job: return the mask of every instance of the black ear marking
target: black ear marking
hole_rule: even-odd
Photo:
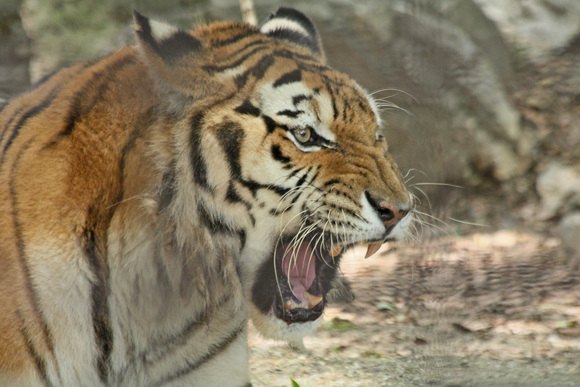
[[[201,42],[188,32],[179,29],[166,24],[150,20],[136,11],[134,11],[134,16],[135,28],[138,39],[144,43],[166,62],[170,62],[194,51],[198,51],[201,47]]]
[[[266,18],[259,28],[262,33],[271,37],[286,40],[305,47],[309,49],[316,54],[322,55],[322,50],[316,28],[311,20],[301,12],[292,8],[281,7]]]
[[[135,28],[136,33],[141,40],[147,43],[151,46],[155,45],[157,43],[152,39],[151,28],[150,23],[148,18],[142,15],[135,10],[133,12]]]

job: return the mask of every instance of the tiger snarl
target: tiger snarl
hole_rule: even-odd
[[[43,79],[25,94],[0,107],[0,384],[27,386],[148,386],[153,385],[250,386],[246,338],[248,317],[267,336],[289,339],[301,337],[316,326],[336,277],[339,260],[346,248],[368,242],[370,254],[385,240],[405,238],[412,220],[412,202],[380,131],[380,119],[373,99],[349,77],[327,66],[318,33],[311,21],[297,10],[282,7],[257,27],[235,22],[212,23],[187,32],[148,19],[135,12],[137,44],[98,60],[69,67]]]

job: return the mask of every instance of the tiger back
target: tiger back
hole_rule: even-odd
[[[412,202],[380,131],[381,121],[372,98],[347,76],[327,66],[317,30],[307,17],[291,8],[279,8],[258,28],[238,22],[218,22],[185,31],[134,14],[138,44],[97,60],[72,66],[46,77],[26,93],[0,107],[0,385],[45,386],[142,386],[147,385],[250,386],[246,338],[249,317],[259,331],[270,338],[297,339],[315,330],[336,280],[341,255],[349,248],[364,242],[372,253],[386,240],[404,239],[412,222]]]

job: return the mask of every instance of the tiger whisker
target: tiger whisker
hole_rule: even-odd
[[[483,224],[465,221],[464,221],[447,216],[446,217],[446,218],[454,222],[456,222],[462,224],[480,227],[490,228],[493,226],[489,225]]]
[[[428,196],[425,191],[417,187],[413,186],[413,190],[414,189],[420,192],[424,196],[427,201],[428,207],[430,211],[432,209],[432,205]]]
[[[139,194],[141,195],[136,195],[122,200],[115,203],[107,207],[104,208],[109,209],[110,209],[119,205],[120,204],[137,199],[142,198],[153,198],[149,195],[145,194]]]
[[[379,93],[388,91],[389,92],[395,92],[397,93],[393,96],[396,96],[400,94],[403,94],[409,97],[414,101],[417,103],[418,103],[418,101],[414,96],[409,93],[405,91],[400,89],[390,88],[386,88],[384,89],[380,89],[369,94],[374,97],[374,95]]]
[[[423,182],[419,183],[415,183],[409,186],[412,186],[410,187],[421,186],[442,186],[456,188],[461,189],[465,189],[465,187],[458,185],[451,184],[447,183],[436,183],[426,182]]]

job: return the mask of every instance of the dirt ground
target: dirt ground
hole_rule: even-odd
[[[387,245],[373,257],[365,260],[363,250],[347,253],[342,265],[344,274],[350,279],[356,298],[353,303],[336,305],[328,308],[321,328],[304,342],[305,349],[292,349],[285,343],[269,341],[254,333],[250,337],[251,363],[255,386],[291,386],[291,378],[302,386],[580,386],[580,272],[562,257],[558,240],[532,234],[501,231],[489,234],[474,234],[463,237],[449,237],[425,242],[420,246]]]

